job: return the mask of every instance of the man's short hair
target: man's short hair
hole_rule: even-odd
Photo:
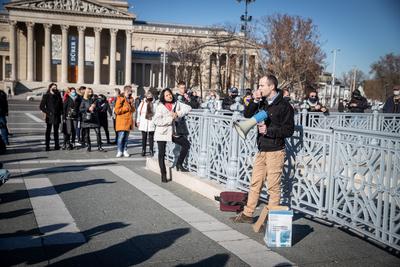
[[[186,86],[185,82],[183,81],[179,81],[177,85],[179,86],[184,85],[182,86]]]
[[[128,85],[125,85],[123,90],[125,91],[123,92],[130,90],[128,89],[132,89],[132,86]]]
[[[274,85],[274,89],[277,89],[278,87],[278,82],[277,78],[273,75],[272,74],[268,74],[265,76],[269,82],[270,85],[272,83]]]

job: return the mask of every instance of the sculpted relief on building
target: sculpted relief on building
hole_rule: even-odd
[[[38,11],[65,12],[79,13],[89,15],[91,14],[96,15],[106,15],[120,17],[131,17],[131,15],[116,8],[99,3],[96,1],[84,0],[43,0],[41,1],[29,1],[13,3],[9,4],[9,8],[20,9],[26,9]]]

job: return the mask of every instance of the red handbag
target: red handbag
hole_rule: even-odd
[[[240,192],[233,192],[225,191],[227,192],[222,192],[221,191],[220,196],[215,196],[215,200],[219,202],[220,204],[220,210],[223,211],[234,212],[238,212],[242,211],[247,202],[248,193]]]

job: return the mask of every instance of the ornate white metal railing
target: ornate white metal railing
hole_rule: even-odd
[[[294,135],[286,140],[286,157],[282,180],[282,203],[289,205],[295,209],[319,218],[325,219],[355,230],[396,249],[400,249],[400,115],[372,113],[368,114],[332,113],[328,116],[318,113],[309,113],[303,111],[295,116],[296,127]],[[210,101],[204,104],[205,110],[191,112],[187,118],[191,148],[187,162],[188,168],[201,177],[214,180],[226,185],[227,190],[242,190],[247,191],[250,184],[253,160],[256,153],[256,129],[252,129],[244,140],[240,138],[232,126],[234,121],[245,119],[239,114],[244,108],[237,103],[232,105],[233,115],[219,115],[214,102]],[[168,144],[168,157],[172,162],[174,158],[174,145]],[[266,187],[260,196],[267,201]]]
[[[324,115],[323,113],[309,113],[305,112],[306,114],[305,118],[301,120],[307,123],[302,123],[303,125],[315,128],[327,129],[334,128],[338,128],[338,127],[368,130],[379,131],[394,133],[400,133],[400,114],[391,114],[379,113],[376,109],[371,113],[345,113],[333,112],[328,115]],[[295,116],[304,116],[304,114],[298,114]]]

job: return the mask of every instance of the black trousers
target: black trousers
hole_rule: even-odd
[[[100,124],[100,129],[103,128],[106,136],[107,143],[110,143],[110,139],[108,126],[108,122],[107,118],[105,119],[103,119]],[[100,135],[101,137],[101,134]]]
[[[187,136],[183,136],[175,137],[173,135],[172,140],[173,142],[181,146],[181,149],[180,154],[177,161],[177,165],[182,165],[187,155],[190,148],[190,143],[186,137]],[[161,173],[162,176],[166,176],[165,155],[166,145],[166,141],[157,141],[158,147],[158,157],[159,165]]]
[[[45,144],[47,149],[48,148],[50,147],[50,136],[52,128],[53,128],[54,141],[55,145],[54,147],[57,148],[59,148],[59,124],[56,124],[46,123]]]
[[[75,143],[76,135],[76,130],[78,122],[77,120],[67,119],[66,122],[66,128],[64,144],[68,145],[72,143]]]
[[[152,152],[155,150],[153,149],[154,145],[154,131],[150,132],[142,131],[142,151],[145,152],[146,152],[147,140],[147,135],[149,138],[149,147],[151,152]]]
[[[91,147],[90,134],[90,129],[93,129],[95,131],[97,140],[97,146],[100,147],[101,147],[101,143],[100,128],[82,128],[82,129],[84,140],[86,144],[89,148]]]

